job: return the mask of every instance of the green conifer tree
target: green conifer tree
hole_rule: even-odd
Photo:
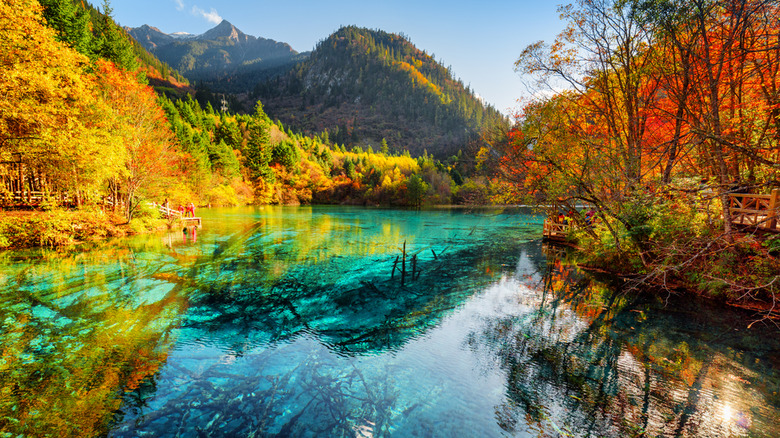
[[[108,0],[104,0],[103,5],[103,11],[93,23],[93,27],[92,52],[100,57],[111,61],[118,66],[129,71],[135,71],[138,67],[138,63],[134,54],[133,48],[131,43],[125,32],[115,23],[112,17],[113,11]]]
[[[40,4],[44,7],[43,15],[46,20],[48,25],[57,31],[57,40],[65,43],[79,52],[91,57],[90,47],[92,36],[89,29],[90,18],[87,12],[82,8],[77,6],[70,0],[39,0]]]

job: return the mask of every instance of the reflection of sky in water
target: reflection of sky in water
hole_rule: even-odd
[[[578,274],[544,255],[537,239],[540,219],[511,211],[404,211],[325,207],[279,208],[204,210],[205,226],[194,236],[179,231],[117,242],[94,252],[39,256],[35,252],[7,253],[0,279],[10,286],[0,288],[3,354],[0,364],[0,432],[53,435],[178,436],[278,435],[283,436],[603,436],[778,436],[779,343],[764,331],[745,329],[745,314],[713,309],[689,299],[672,299],[666,307],[650,298],[613,293],[603,286],[593,287]],[[396,260],[405,239],[409,258],[404,286]],[[418,256],[413,280],[410,256]]]

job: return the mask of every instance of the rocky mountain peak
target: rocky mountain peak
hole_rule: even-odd
[[[257,38],[245,34],[229,22],[224,20],[219,24],[196,38],[203,40],[216,40],[220,38],[226,38],[237,43],[246,43]]]

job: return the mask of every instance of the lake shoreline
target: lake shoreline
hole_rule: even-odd
[[[33,248],[46,248],[55,249],[71,247],[88,242],[95,242],[113,238],[118,238],[168,229],[167,220],[146,217],[135,219],[129,222],[123,217],[113,212],[100,210],[73,210],[55,209],[47,211],[22,210],[10,211],[0,211],[0,250],[17,250]]]
[[[114,238],[120,238],[172,229],[167,220],[146,217],[135,219],[129,223],[122,217],[114,213],[101,210],[52,210],[50,211],[0,211],[0,250],[18,250],[34,248],[60,249],[78,246],[90,242],[99,242]],[[732,308],[738,308],[754,312],[774,321],[780,320],[780,315],[775,314],[772,303],[746,297],[735,298],[712,289],[698,287],[683,278],[652,278],[648,275],[614,268],[614,265],[600,263],[597,259],[578,264],[582,269],[593,274],[607,276],[629,287],[657,294],[657,287],[666,292],[702,297]],[[421,207],[422,210],[458,210],[483,209],[492,210],[530,208],[534,207],[518,205],[486,206],[462,205],[436,205]],[[558,242],[552,244],[568,248],[580,255],[586,255],[585,249],[572,242]],[[385,208],[384,206],[370,208]],[[398,207],[385,207],[393,209]]]
[[[700,287],[686,280],[685,276],[695,276],[705,274],[701,269],[692,268],[688,271],[682,272],[677,275],[665,275],[630,272],[602,263],[597,260],[590,260],[576,264],[578,267],[594,276],[603,277],[619,281],[620,286],[643,293],[658,295],[662,292],[678,295],[685,295],[699,297],[721,305],[727,308],[736,308],[755,313],[756,319],[751,321],[750,324],[760,321],[780,322],[780,316],[776,311],[773,302],[768,302],[755,295],[747,293],[736,297],[730,294],[723,293],[716,288],[709,289]],[[551,245],[567,248],[579,257],[586,256],[585,249],[572,242],[550,242]],[[767,258],[772,258],[769,254],[765,254]]]

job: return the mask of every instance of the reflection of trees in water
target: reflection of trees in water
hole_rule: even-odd
[[[518,324],[518,315],[510,315],[486,323],[483,330],[470,339],[471,349],[482,349],[490,345],[508,377],[506,399],[496,410],[498,426],[510,433],[530,429],[542,435],[587,436],[777,436],[780,431],[778,401],[772,393],[780,388],[778,371],[760,364],[756,350],[761,340],[733,336],[735,324],[727,311],[719,308],[711,314],[699,305],[673,298],[664,310],[651,297],[627,294],[591,283],[575,270],[552,257],[540,291],[523,297],[533,311]],[[771,353],[773,346],[763,346],[763,353]]]
[[[501,262],[514,263],[522,243],[486,233],[481,236],[454,235],[449,239],[436,242],[437,247],[408,245],[407,276],[403,286],[400,280],[400,267],[391,278],[393,263],[399,252],[367,254],[364,249],[336,251],[327,257],[317,256],[314,263],[299,262],[313,259],[311,255],[338,243],[330,241],[325,232],[317,233],[323,240],[316,244],[275,246],[265,244],[262,238],[265,223],[259,223],[219,245],[213,252],[194,263],[187,274],[199,285],[191,297],[192,304],[185,327],[208,332],[208,338],[218,338],[234,351],[290,338],[304,332],[313,334],[340,354],[361,354],[397,348],[435,324],[505,269]],[[412,280],[411,254],[416,254],[416,274]]]
[[[359,257],[337,257],[318,264],[319,270],[305,265],[285,266],[284,274],[267,282],[267,254],[238,237],[221,245],[218,258],[208,257],[194,264],[189,275],[202,286],[193,294],[190,315],[183,328],[182,335],[196,341],[199,336],[229,351],[230,367],[204,358],[200,361],[179,354],[156,379],[164,391],[137,397],[125,420],[118,425],[115,436],[134,436],[141,430],[224,436],[261,433],[265,436],[386,436],[410,413],[426,402],[419,400],[402,400],[398,383],[400,371],[388,366],[371,369],[355,366],[344,367],[344,361],[354,364],[358,356],[396,349],[433,326],[506,269],[506,265],[514,267],[520,247],[528,246],[517,241],[487,237],[465,243],[442,242],[452,248],[419,261],[422,274],[402,287],[398,279],[390,280],[390,263],[383,269],[365,269],[355,266]],[[421,423],[404,427],[434,434],[433,425]],[[343,278],[345,272],[360,274],[346,282]],[[145,397],[155,406],[143,406]],[[300,348],[301,337],[307,345]],[[287,344],[294,337],[298,342]],[[257,233],[249,230],[247,237]]]
[[[235,431],[264,430],[283,435],[312,431],[353,435],[367,426],[379,435],[389,430],[390,410],[399,405],[389,369],[384,375],[361,376],[357,368],[345,370],[327,360],[328,354],[292,358],[301,365],[294,371],[254,352],[246,357],[251,368],[238,371],[212,365],[203,370],[176,361],[159,372],[171,343],[169,334],[188,304],[196,307],[185,323],[184,336],[215,332],[219,346],[228,346],[237,356],[257,345],[284,340],[305,332],[316,336],[339,354],[355,355],[397,348],[437,323],[503,269],[502,262],[513,263],[519,244],[492,236],[467,236],[476,228],[456,232],[433,247],[438,257],[420,255],[420,276],[402,287],[389,279],[393,254],[373,248],[400,244],[398,229],[388,228],[381,238],[337,248],[341,237],[328,235],[333,228],[346,233],[359,232],[353,225],[320,223],[299,246],[281,238],[269,244],[261,239],[268,221],[245,226],[243,232],[215,246],[207,257],[174,234],[168,248],[156,236],[146,239],[144,251],[105,247],[99,252],[56,257],[22,270],[15,261],[2,269],[13,287],[2,289],[0,310],[2,357],[0,368],[0,432],[51,436],[102,435],[112,429],[109,421],[115,411],[116,424],[147,420],[166,432],[189,425],[188,432],[199,430],[220,434]],[[157,393],[163,384],[183,390],[170,399]],[[356,260],[368,256],[369,262],[359,266]],[[392,412],[397,419],[405,411]]]
[[[171,328],[186,304],[177,285],[170,285],[171,278],[157,282],[154,277],[163,274],[159,265],[151,266],[133,259],[132,252],[122,249],[107,248],[101,253],[45,256],[42,261],[32,257],[31,262],[16,260],[2,267],[6,280],[0,289],[0,352],[0,435],[17,436],[98,436],[108,433],[110,419],[120,404],[122,391],[136,389],[165,362]],[[140,285],[131,281],[141,273],[150,280]]]

